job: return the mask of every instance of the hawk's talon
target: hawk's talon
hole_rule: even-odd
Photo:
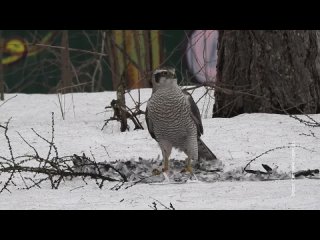
[[[160,170],[156,168],[152,170],[152,174],[155,175],[161,175],[159,174],[168,172],[169,168],[168,169],[168,164],[164,164],[167,165]]]
[[[192,174],[193,172],[193,170],[191,166],[186,166],[185,168],[181,170],[181,174],[182,173],[188,172]]]
[[[156,176],[161,174],[162,172],[158,169],[153,169],[152,172],[153,175],[157,175]]]

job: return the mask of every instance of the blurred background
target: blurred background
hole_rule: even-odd
[[[157,68],[163,66],[175,67],[180,83],[184,85],[202,83],[206,81],[214,81],[216,72],[217,48],[218,33],[214,30],[0,30],[0,87],[6,93],[39,93],[96,92],[117,89],[120,82],[125,83],[126,88],[130,89],[150,87],[150,79],[152,71]]]

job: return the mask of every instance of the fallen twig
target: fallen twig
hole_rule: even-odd
[[[270,149],[262,153],[250,160],[249,161],[243,169],[243,172],[247,171],[247,167],[254,161],[262,156],[267,154],[273,151],[283,149],[289,148],[293,148],[294,147],[291,145],[287,146],[285,146],[277,147]],[[307,150],[312,151],[314,151],[301,146],[294,146],[296,148],[301,148]]]
[[[2,106],[9,101],[15,98],[16,97],[18,96],[16,95],[15,95],[10,98],[6,100],[2,103],[1,102],[0,107]]]

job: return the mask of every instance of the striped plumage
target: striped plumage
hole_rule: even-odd
[[[191,95],[178,86],[176,77],[173,69],[159,69],[154,72],[152,79],[153,92],[151,97],[148,102],[146,112],[146,120],[150,134],[158,143],[162,151],[164,162],[164,170],[168,170],[168,161],[173,147],[185,152],[188,157],[187,160],[187,170],[191,172],[191,160],[197,160],[200,158],[204,158],[208,160],[215,160],[216,157],[199,137],[203,134],[203,128],[199,111]]]

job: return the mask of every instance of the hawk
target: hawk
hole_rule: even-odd
[[[216,157],[200,138],[203,133],[203,127],[199,110],[191,95],[187,91],[183,90],[178,86],[176,74],[174,69],[166,68],[162,68],[154,71],[152,78],[152,84],[153,88],[151,97],[148,101],[146,109],[146,121],[149,133],[158,143],[161,149],[163,157],[163,167],[162,171],[165,172],[169,170],[169,157],[173,148],[177,148],[178,150],[182,151],[187,155],[185,171],[192,173],[192,167],[191,162],[201,159],[212,160],[217,161]]]

